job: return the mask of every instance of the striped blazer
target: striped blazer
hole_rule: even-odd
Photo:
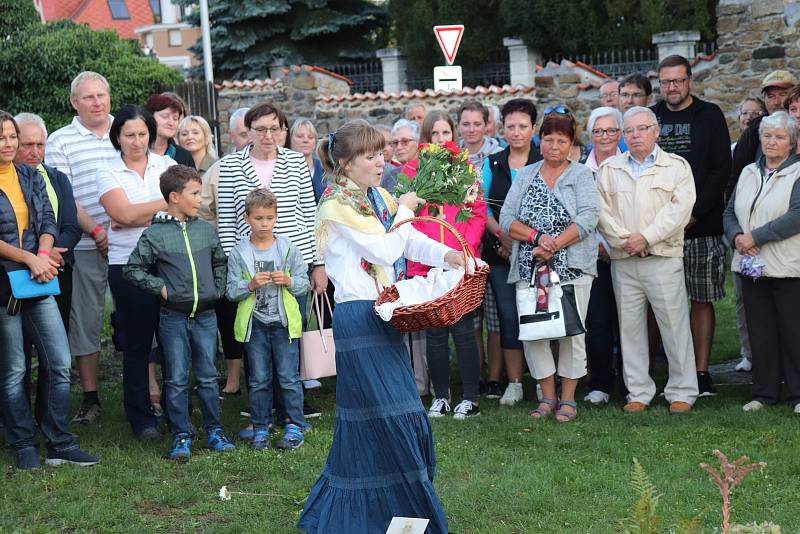
[[[269,190],[275,194],[278,205],[278,215],[274,233],[287,238],[299,249],[305,262],[309,264],[314,263],[317,257],[314,235],[314,223],[316,207],[311,175],[304,156],[297,152],[278,146],[278,156]],[[242,238],[249,236],[251,230],[244,220],[245,199],[248,192],[262,185],[250,161],[250,144],[241,151],[227,155],[219,161],[219,180],[217,190],[218,235],[226,256]]]

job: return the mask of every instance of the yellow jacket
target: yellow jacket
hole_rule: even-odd
[[[635,180],[628,158],[629,152],[609,158],[603,162],[599,171],[598,184],[601,200],[601,212],[598,228],[611,247],[610,255],[611,259],[622,259],[630,256],[623,249],[624,240],[634,233],[641,233],[649,243],[645,251],[652,255],[671,257],[683,257],[684,228],[688,224],[696,197],[693,175],[689,163],[681,157],[656,148],[655,163]]]

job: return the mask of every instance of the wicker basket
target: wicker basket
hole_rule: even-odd
[[[391,324],[401,332],[411,332],[453,325],[465,315],[480,306],[483,300],[489,268],[485,263],[479,267],[476,262],[475,274],[465,274],[456,286],[448,292],[429,302],[399,307],[394,310]],[[438,223],[450,232],[461,244],[466,264],[475,259],[465,240],[451,224],[439,218],[423,216],[411,218],[396,224],[388,231],[390,232],[402,225],[415,221],[426,221]],[[376,300],[376,306],[389,302],[394,302],[400,297],[394,284],[382,292]]]

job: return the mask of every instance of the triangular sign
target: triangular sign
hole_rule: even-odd
[[[464,25],[439,25],[433,27],[434,32],[448,65],[453,65],[458,49],[460,45],[464,30]]]

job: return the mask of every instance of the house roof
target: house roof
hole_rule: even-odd
[[[465,87],[461,90],[445,91],[435,91],[431,89],[394,92],[360,93],[349,95],[322,95],[317,98],[324,102],[346,102],[372,100],[385,100],[433,99],[464,96],[511,95],[520,95],[534,92],[535,88],[531,86],[514,86],[508,85],[498,86],[492,85],[490,86]]]
[[[135,28],[154,23],[154,16],[148,0],[123,0],[130,17],[126,19],[113,19],[108,0],[40,0],[44,22],[60,19],[68,19],[80,23],[88,24],[92,29],[112,29],[122,38],[136,39]]]

